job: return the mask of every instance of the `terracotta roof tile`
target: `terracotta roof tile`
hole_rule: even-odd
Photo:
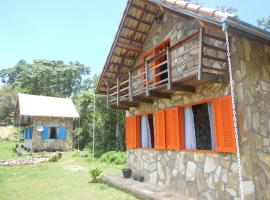
[[[180,8],[190,12],[196,13],[207,17],[213,17],[219,20],[221,20],[228,17],[229,16],[233,16],[235,15],[231,14],[217,10],[218,9],[209,8],[194,4],[181,0],[160,0],[167,4],[171,4],[172,6]]]

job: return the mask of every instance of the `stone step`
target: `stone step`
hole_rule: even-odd
[[[112,176],[103,176],[102,179],[104,182],[112,186],[130,193],[139,198],[149,200],[186,200],[185,196],[170,190],[166,187],[162,187],[149,184],[149,183],[133,181],[135,180],[131,179],[132,178],[126,179],[119,175],[114,175]]]

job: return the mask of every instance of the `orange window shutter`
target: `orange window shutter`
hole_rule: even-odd
[[[185,131],[184,123],[185,125],[184,120],[184,107],[179,107],[181,108],[178,108],[179,126],[179,131],[180,147],[179,145],[180,149],[184,149],[185,141],[185,135],[184,131]]]
[[[222,152],[223,147],[222,138],[222,114],[222,110],[220,102],[220,99],[216,99],[211,102],[212,104],[213,113],[214,119],[215,139],[216,139],[215,144],[216,142],[216,149],[218,152]]]
[[[136,148],[140,146],[140,117],[138,116],[133,116],[131,117],[127,117],[126,120],[126,143],[128,148]]]
[[[184,131],[183,120],[184,119],[182,115],[183,115],[183,108],[171,108],[173,109],[169,109],[165,110],[165,120],[166,140],[166,145],[167,149],[173,149],[178,150],[183,148],[183,135]]]
[[[132,124],[132,117],[126,117],[126,144],[129,149],[132,145],[132,137],[133,133]]]
[[[141,146],[140,129],[140,116],[134,116],[133,121],[133,138],[134,136],[133,148],[137,148]]]
[[[232,107],[231,96],[226,96],[219,99],[214,100],[212,101],[214,116],[215,131],[216,137],[217,151],[222,152],[232,152],[232,153],[236,152],[236,148],[234,132],[233,118]]]
[[[233,123],[233,119],[232,102],[231,96],[226,96],[221,98],[220,97],[220,102],[222,114],[222,132],[223,130],[222,136],[223,152],[232,152],[232,153],[236,152],[235,133],[235,131]]]
[[[165,149],[166,147],[165,129],[165,110],[159,110],[161,111],[157,111],[154,113],[155,127],[155,148],[158,149]]]

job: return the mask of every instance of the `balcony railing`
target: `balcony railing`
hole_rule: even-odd
[[[121,109],[126,109],[129,107],[137,106],[139,102],[151,103],[154,98],[170,98],[170,94],[175,91],[179,90],[191,92],[195,92],[195,86],[207,82],[226,82],[227,78],[227,68],[225,42],[224,38],[204,32],[201,28],[200,31],[192,34],[176,44],[167,48],[154,57],[135,67],[128,72],[117,77],[117,79],[110,82],[107,89],[108,105]]]

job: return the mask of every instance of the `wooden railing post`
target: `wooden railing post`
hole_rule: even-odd
[[[133,91],[132,78],[132,72],[133,71],[129,70],[129,101],[133,101],[133,92],[132,89]]]
[[[107,90],[107,108],[109,108],[110,104],[110,86],[109,81],[108,79]]]
[[[198,54],[199,52],[198,67],[198,80],[201,80],[202,68],[202,63],[203,57],[202,59],[203,55],[203,29],[204,28],[200,27],[199,38],[199,48],[198,52],[199,50]]]
[[[170,90],[172,89],[172,75],[171,68],[171,64],[170,51],[168,46],[166,50],[167,62],[167,68],[168,80],[167,89]]]
[[[117,106],[119,106],[119,100],[120,96],[119,91],[119,77],[117,77],[117,100],[116,98],[117,102]]]
[[[148,74],[148,64],[146,60],[145,65],[145,88],[146,86],[145,90],[146,88],[145,92],[146,96],[149,96],[150,95],[149,90],[149,84],[148,77],[149,79]]]

